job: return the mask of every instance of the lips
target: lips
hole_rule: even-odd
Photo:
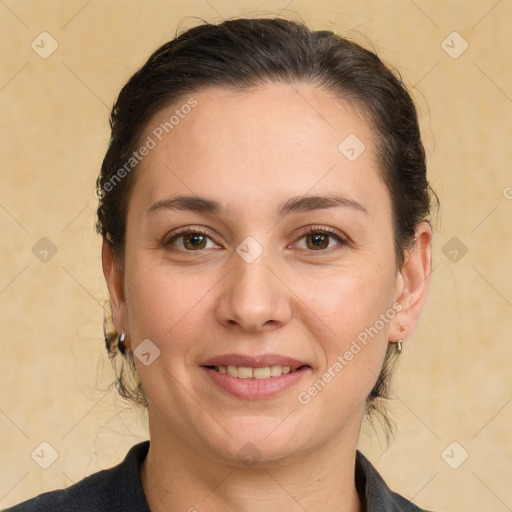
[[[271,398],[298,384],[304,375],[312,371],[311,366],[302,361],[278,354],[268,354],[253,356],[238,354],[224,354],[204,361],[200,366],[206,374],[217,387],[235,397],[250,400]]]

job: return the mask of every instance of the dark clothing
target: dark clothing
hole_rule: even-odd
[[[139,474],[140,466],[148,453],[149,441],[132,446],[123,462],[114,467],[93,474],[66,489],[48,492],[10,508],[5,512],[150,512],[143,490]],[[391,491],[376,470],[360,451],[356,451],[356,460],[355,477],[357,490],[363,503],[365,512],[426,512],[399,495]]]

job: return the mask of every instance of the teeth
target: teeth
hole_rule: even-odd
[[[270,366],[270,376],[273,377],[277,377],[279,376],[283,373],[289,373],[285,371],[282,371],[282,367],[278,365],[273,365],[275,366]],[[286,367],[284,368],[288,368],[290,367]]]
[[[232,377],[238,377],[238,367],[234,366],[227,366],[227,374]]]
[[[252,368],[248,367],[238,367],[238,378],[244,378],[242,379],[248,378],[252,378],[253,376],[253,372]]]
[[[271,372],[270,367],[263,367],[261,368],[255,368],[252,370],[253,378],[258,379],[267,379],[271,377]]]
[[[271,377],[278,377],[281,375],[296,371],[297,370],[291,370],[289,366],[285,366],[277,365],[253,368],[249,367],[227,365],[229,366],[216,366],[215,369],[222,374],[226,374],[230,376],[245,379],[249,378],[262,379],[267,379]]]

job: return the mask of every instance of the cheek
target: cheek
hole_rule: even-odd
[[[342,346],[378,322],[379,331],[386,335],[389,324],[389,320],[383,325],[378,321],[381,314],[385,314],[392,306],[392,300],[394,296],[394,277],[391,271],[381,274],[377,272],[373,273],[367,268],[366,270],[349,273],[336,278],[312,281],[307,287],[307,293],[304,297],[304,301],[323,321],[328,329],[335,337],[332,341],[333,347]]]
[[[353,276],[330,281],[327,289],[317,283],[309,288],[310,294],[305,302],[311,309],[310,315],[310,328],[317,342],[320,353],[319,358],[322,362],[312,386],[301,390],[299,402],[307,405],[311,413],[322,414],[327,410],[338,419],[335,424],[346,421],[347,412],[358,406],[362,407],[377,379],[384,359],[388,344],[388,333],[390,322],[395,315],[392,307],[394,284],[389,273],[387,278],[369,273],[361,273],[357,277]],[[320,325],[314,331],[313,324]],[[316,317],[321,319],[321,324],[317,321]]]
[[[163,351],[168,341],[172,343],[174,351],[178,348],[182,339],[182,345],[186,346],[187,337],[185,334],[201,329],[201,320],[198,315],[204,316],[205,295],[215,284],[214,276],[207,272],[197,272],[197,269],[180,269],[172,268],[164,262],[155,262],[151,256],[136,257],[126,264],[126,295],[131,334],[136,344],[142,340],[149,338]]]
[[[388,333],[391,321],[394,316],[393,303],[395,278],[393,266],[383,270],[377,266],[365,265],[364,269],[353,269],[340,277],[321,283],[312,283],[308,301],[311,308],[321,319],[326,327],[316,332],[315,337],[319,343],[324,366],[319,369],[319,377],[326,385],[318,404],[338,403],[341,407],[336,414],[341,414],[345,407],[349,408],[355,404],[363,402],[373,387],[380,371],[388,345]],[[319,382],[319,389],[324,386]]]

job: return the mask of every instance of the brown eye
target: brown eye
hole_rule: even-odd
[[[323,233],[316,233],[312,234],[308,234],[306,237],[306,244],[309,249],[315,250],[324,249],[328,248],[330,235]]]
[[[190,250],[203,249],[206,245],[207,237],[199,233],[193,233],[191,234],[187,234],[182,236],[183,240],[183,244],[186,249]]]
[[[197,252],[206,249],[218,247],[213,241],[207,233],[199,229],[188,228],[176,233],[163,243],[164,246],[171,250],[176,250],[186,252]]]
[[[332,248],[336,246],[341,246],[346,244],[346,241],[329,229],[323,228],[311,228],[300,238],[298,244],[299,248],[308,250],[309,251],[324,251]]]

